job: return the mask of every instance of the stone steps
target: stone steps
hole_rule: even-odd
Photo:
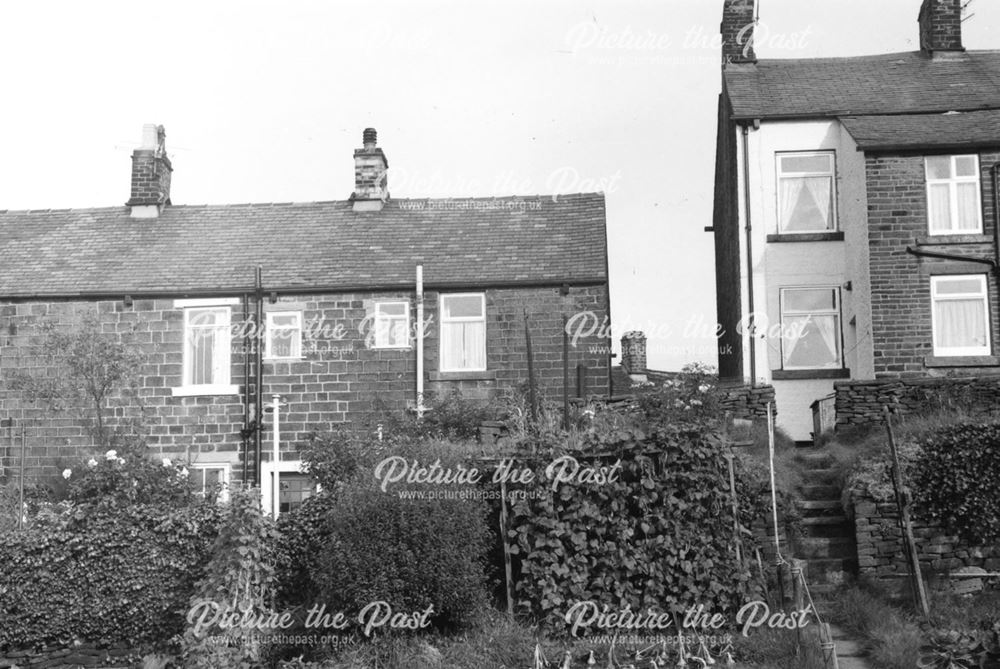
[[[848,537],[805,537],[798,540],[798,551],[804,560],[831,558],[857,558],[854,539]]]

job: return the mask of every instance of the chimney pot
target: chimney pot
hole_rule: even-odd
[[[621,365],[624,371],[632,377],[643,377],[637,380],[643,380],[647,371],[646,346],[646,337],[642,331],[631,331],[624,334],[621,339],[621,346],[622,352]]]
[[[363,132],[363,145],[366,150],[370,150],[376,148],[377,140],[377,131],[373,128],[366,128]]]

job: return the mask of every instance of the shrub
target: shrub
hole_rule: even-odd
[[[648,435],[633,431],[591,436],[586,453],[611,455],[586,457],[585,466],[608,467],[620,457],[620,476],[598,483],[563,483],[551,492],[552,481],[540,466],[526,496],[513,502],[509,533],[512,552],[521,559],[517,591],[519,607],[559,630],[566,630],[562,617],[575,602],[589,601],[616,611],[629,607],[633,610],[681,611],[697,603],[718,611],[732,611],[744,603],[750,587],[747,565],[736,564],[734,553],[734,529],[724,442],[706,427],[660,427]]]
[[[211,557],[190,601],[191,611],[199,611],[210,619],[216,608],[236,613],[246,619],[267,619],[274,596],[276,547],[279,536],[271,519],[260,512],[260,489],[237,489],[232,492],[218,535],[213,543]],[[221,623],[201,621],[197,613],[189,623],[182,640],[182,653],[186,667],[210,669],[217,667],[251,667],[263,657],[263,641],[260,634],[269,630],[240,627],[227,627]],[[209,635],[228,637],[222,641]]]
[[[76,640],[126,642],[130,645],[159,642],[183,629],[182,617],[194,585],[208,559],[208,549],[217,531],[220,512],[215,504],[199,503],[183,509],[154,506],[100,507],[42,516],[24,531],[8,533],[0,546],[0,620],[0,648],[50,644],[69,644]]]
[[[318,569],[313,578],[329,607],[347,611],[356,611],[372,602],[385,600],[396,611],[419,612],[433,604],[435,627],[444,628],[464,626],[487,601],[484,559],[488,536],[485,505],[473,497],[464,500],[457,486],[406,484],[406,491],[436,493],[430,497],[405,499],[394,487],[383,492],[370,469],[363,469],[354,480],[342,486],[329,507],[326,545],[322,546]],[[445,466],[455,458],[438,447],[410,445],[405,453],[426,465],[441,457]]]
[[[312,578],[320,569],[320,557],[328,544],[330,533],[328,519],[335,510],[335,497],[327,487],[322,492],[307,499],[299,506],[290,512],[281,514],[278,520],[278,530],[281,536],[279,547],[278,571],[277,576],[279,601],[292,606],[315,601],[320,597],[319,587]]]
[[[1000,423],[985,424],[963,424],[939,429],[917,441],[922,453],[915,468],[913,486],[916,500],[923,515],[973,545],[989,544],[1000,539]]]

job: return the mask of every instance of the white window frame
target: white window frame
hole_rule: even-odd
[[[373,306],[372,322],[373,334],[373,348],[382,349],[401,349],[410,348],[410,303],[406,300],[381,300],[375,302]],[[379,322],[384,319],[390,323],[401,318],[405,321],[404,329],[406,340],[403,344],[393,344],[388,341],[388,334],[392,329],[379,328]],[[404,313],[403,317],[392,315],[384,315],[380,313],[381,308],[388,305],[403,305]],[[380,337],[380,333],[384,333],[386,337]]]
[[[232,333],[231,329],[232,305],[238,304],[238,298],[196,298],[174,300],[174,308],[183,309],[182,372],[181,386],[170,389],[174,396],[230,395],[238,394],[239,386],[231,383]],[[219,367],[220,378],[209,384],[191,384],[190,379],[192,373],[189,347],[190,337],[190,314],[207,309],[217,310],[225,316],[217,327],[225,330],[225,337],[217,345],[222,362]]]
[[[273,475],[277,472],[279,476],[283,473],[298,474],[306,475],[302,460],[281,460],[275,465],[274,461],[266,460],[261,463],[261,503],[263,512],[272,517],[280,516],[280,509],[274,508],[273,499]],[[322,490],[318,483],[313,486],[314,493],[318,493]]]
[[[469,372],[486,371],[488,362],[487,339],[486,306],[485,293],[441,293],[439,297],[439,311],[441,327],[441,332],[439,338],[439,363],[441,372]],[[443,329],[447,323],[458,323],[461,322],[483,322],[483,353],[484,365],[479,367],[446,368],[444,364],[445,357]],[[482,317],[451,317],[445,320],[444,313],[444,303],[448,298],[479,297],[482,307]]]
[[[973,274],[969,275],[939,275],[931,276],[931,302],[932,342],[934,356],[939,357],[985,356],[991,355],[991,331],[992,327],[989,306],[988,282],[985,274]],[[980,347],[938,347],[936,334],[938,326],[936,311],[936,305],[938,301],[965,299],[981,297],[984,316],[985,330],[985,345]],[[983,290],[977,293],[965,293],[949,294],[940,298],[936,293],[937,284],[956,280],[978,280]]]
[[[928,234],[934,236],[970,234],[968,235],[983,234],[983,220],[981,187],[981,168],[978,154],[955,154],[946,156],[937,155],[924,157],[927,216],[927,224]],[[963,183],[971,183],[975,185],[976,201],[975,206],[977,225],[976,229],[960,229],[956,227],[959,221],[958,208],[957,185]],[[932,185],[947,185],[949,189],[950,222],[951,228],[940,230],[933,230],[931,219],[933,208],[931,200]],[[956,163],[959,158],[973,158],[975,162],[975,174],[971,176],[954,176],[942,179],[934,179],[930,178],[928,162],[930,158],[950,158],[951,175],[957,175]]]
[[[776,230],[779,235],[804,235],[820,233],[831,233],[839,231],[838,206],[837,159],[836,150],[819,150],[815,151],[785,151],[775,152],[775,172],[776,176],[775,189],[775,210]],[[783,179],[804,178],[810,177],[829,177],[831,181],[831,219],[832,227],[828,228],[812,230],[787,230],[783,229],[781,206],[781,184]],[[830,158],[831,168],[830,172],[797,172],[785,175],[782,170],[782,157],[799,157],[825,156]]]
[[[289,310],[285,311],[265,311],[265,359],[272,360],[299,360],[303,359],[303,315],[301,311],[295,310]],[[297,329],[297,355],[293,353],[292,355],[284,356],[278,356],[273,353],[272,340],[272,335],[276,327],[273,322],[274,316],[295,316],[297,323],[297,327],[292,329]],[[296,349],[295,344],[292,349]]]
[[[222,470],[222,487],[219,492],[218,501],[226,504],[229,500],[229,489],[231,481],[231,464],[227,462],[207,462],[202,462],[192,463],[188,465],[189,474],[194,471],[201,471],[213,469],[217,469]],[[200,491],[196,491],[196,495],[205,495],[204,475],[202,475],[202,483]]]
[[[779,315],[780,329],[782,334],[780,347],[781,365],[781,370],[820,370],[843,369],[844,365],[842,304],[839,286],[821,285],[800,285],[781,287],[779,291]],[[818,367],[788,366],[785,362],[785,316],[803,316],[805,315],[835,316],[837,325],[836,331],[837,360],[835,365]],[[835,299],[835,306],[829,310],[815,311],[794,310],[788,311],[785,307],[785,293],[804,290],[828,290],[833,292]]]

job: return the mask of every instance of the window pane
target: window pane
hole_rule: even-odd
[[[477,369],[485,369],[486,365],[485,346],[485,324],[481,322],[442,323],[442,368],[448,370]]]
[[[194,385],[204,385],[213,383],[213,370],[215,365],[216,331],[212,329],[205,329],[200,328],[189,331],[190,351],[189,361],[191,366],[190,373],[190,383]]]
[[[408,344],[407,335],[407,324],[405,319],[395,319],[389,322],[388,342],[388,346],[397,347],[405,346]]]
[[[376,306],[376,312],[385,315],[403,316],[406,315],[407,303],[378,303]]]
[[[299,507],[308,498],[313,494],[313,483],[308,475],[291,473],[279,473],[279,513],[289,512]]]
[[[790,155],[781,157],[781,168],[783,173],[820,172],[832,172],[832,155]]]
[[[481,296],[475,295],[469,296],[445,296],[442,302],[443,318],[460,317],[483,317],[483,301]]]
[[[971,177],[976,176],[976,165],[977,161],[974,156],[960,156],[955,158],[955,166],[956,176],[961,177]]]
[[[951,177],[951,158],[948,156],[936,156],[926,158],[927,177],[931,179],[947,179]]]
[[[786,231],[824,231],[833,229],[833,198],[832,181],[830,177],[804,177],[802,178],[784,178],[780,180],[780,208],[781,230]]]
[[[280,328],[298,327],[298,314],[275,314],[271,316],[271,321],[274,326]]]
[[[934,291],[936,295],[961,294],[983,294],[983,283],[981,279],[977,278],[959,278],[953,279],[949,278],[947,279],[937,279],[934,283]]]
[[[295,355],[293,345],[295,337],[292,332],[285,330],[272,332],[271,341],[271,349],[270,353],[272,357],[291,357]]]
[[[782,321],[784,337],[782,342],[784,363],[785,368],[840,368],[839,351],[839,318],[833,315],[825,316],[808,315],[797,317],[783,317]]]
[[[986,347],[987,341],[984,303],[981,298],[964,300],[943,300],[935,303],[935,345],[944,348],[965,348]]]
[[[958,215],[958,230],[963,231],[978,230],[979,226],[979,220],[977,202],[977,194],[978,184],[974,183],[958,183],[956,186],[956,191]]]
[[[795,290],[785,290],[782,294],[783,298],[782,309],[790,311],[830,311],[836,309],[836,299],[835,290],[831,289],[797,289]]]
[[[951,229],[951,220],[949,198],[950,196],[948,184],[937,184],[930,186],[930,201],[929,222],[931,231],[945,231]]]

